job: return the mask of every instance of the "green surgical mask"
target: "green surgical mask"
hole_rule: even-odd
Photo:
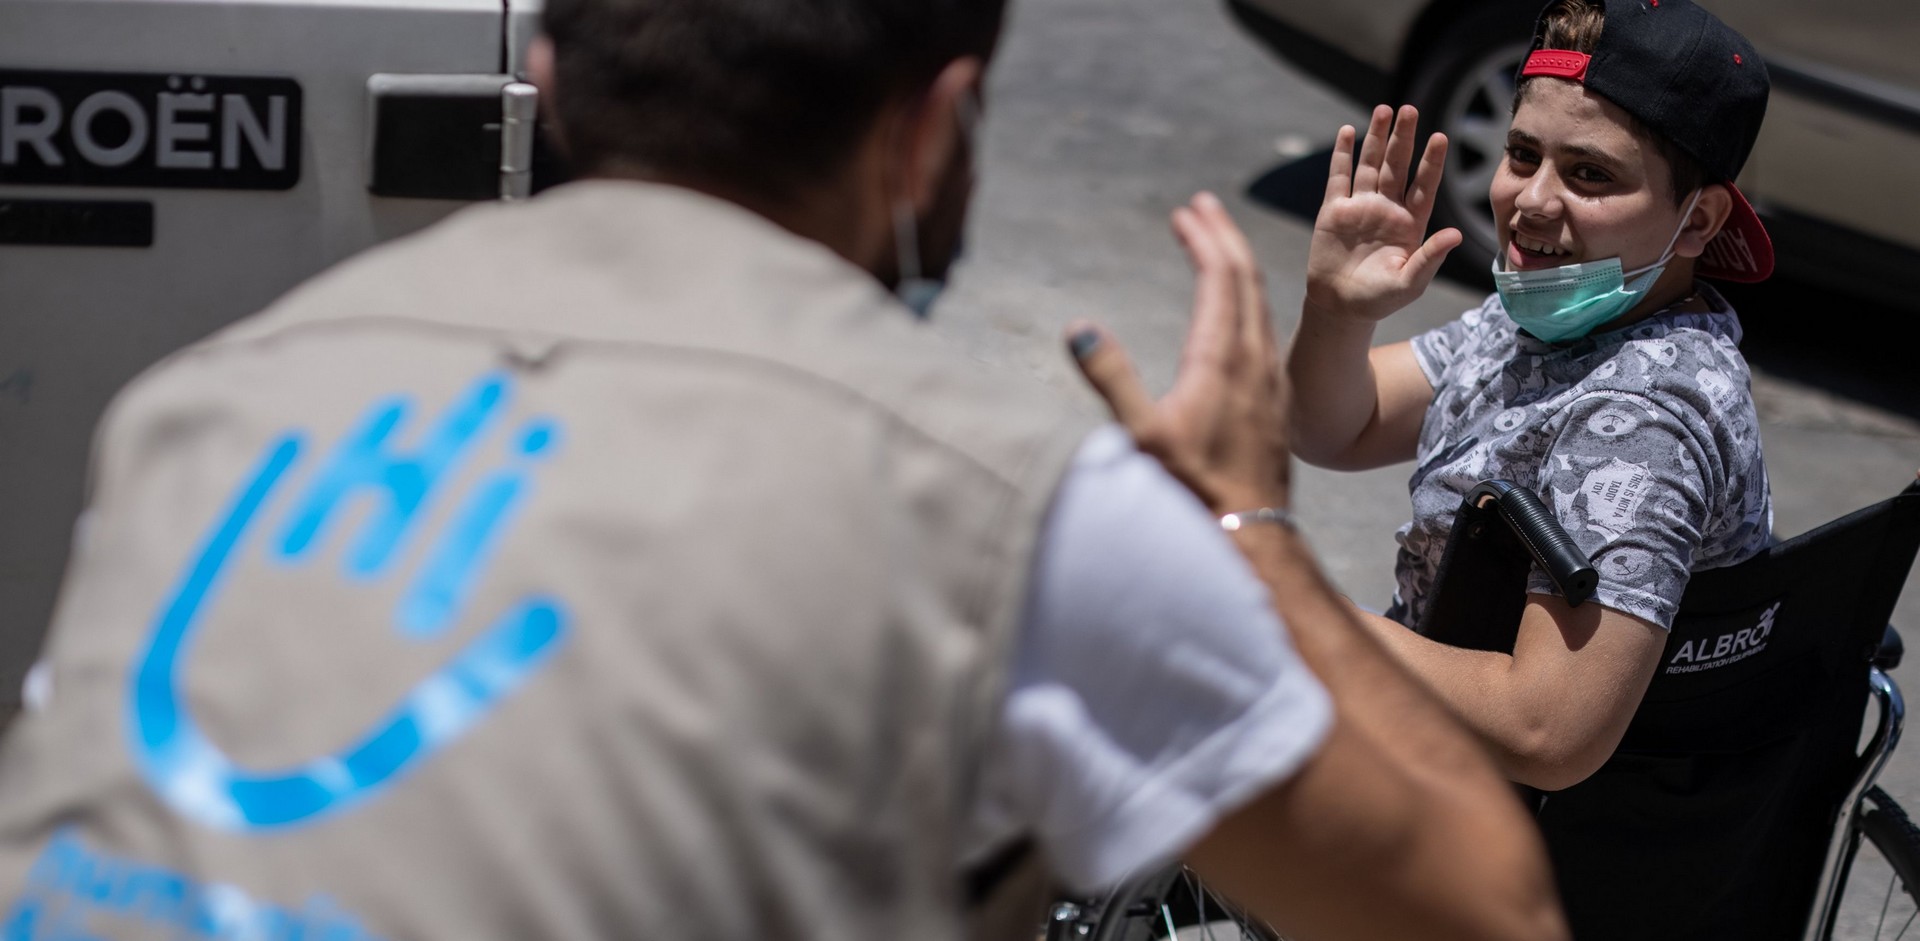
[[[1622,316],[1639,303],[1658,280],[1673,255],[1673,247],[1702,194],[1696,191],[1659,262],[1625,273],[1618,257],[1545,269],[1522,271],[1503,271],[1504,253],[1495,259],[1491,272],[1506,312],[1516,325],[1543,341],[1556,342],[1577,339]]]

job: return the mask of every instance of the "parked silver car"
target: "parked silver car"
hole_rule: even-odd
[[[1920,62],[1920,7],[1909,0],[1707,0],[1706,6],[1750,39],[1766,58],[1773,84],[1768,119],[1738,186],[1766,217],[1783,273],[1904,307],[1920,306],[1920,179]],[[1504,147],[1516,71],[1528,48],[1531,26],[1546,0],[1370,0],[1364,3],[1328,3],[1323,0],[1227,0],[1238,20],[1279,54],[1364,104],[1411,102],[1433,129],[1446,132],[1453,145],[1434,224],[1460,226],[1468,241],[1456,254],[1461,271],[1483,271],[1496,250],[1487,192]]]

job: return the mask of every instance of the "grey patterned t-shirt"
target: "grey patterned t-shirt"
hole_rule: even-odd
[[[1668,628],[1691,572],[1735,564],[1759,552],[1771,541],[1772,509],[1747,365],[1736,347],[1742,333],[1737,315],[1716,291],[1700,285],[1711,313],[1664,312],[1627,327],[1556,346],[1517,331],[1496,294],[1461,318],[1412,340],[1413,351],[1435,392],[1420,434],[1416,470],[1409,483],[1414,519],[1398,532],[1397,598],[1390,614],[1408,624],[1419,624],[1457,508],[1466,492],[1483,479],[1505,478],[1540,495],[1600,572],[1597,603]],[[1558,594],[1545,574],[1535,567],[1528,590]]]

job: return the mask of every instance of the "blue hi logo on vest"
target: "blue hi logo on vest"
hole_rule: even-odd
[[[567,611],[558,599],[531,595],[513,605],[434,673],[415,685],[382,719],[344,750],[288,768],[263,772],[239,767],[197,725],[183,696],[184,654],[222,586],[235,555],[260,522],[262,508],[300,458],[304,442],[291,432],[270,446],[250,478],[243,484],[155,620],[152,636],[131,677],[129,712],[130,744],[145,778],[175,811],[208,825],[231,830],[257,830],[307,823],[365,800],[460,736],[519,686],[556,651],[567,630]],[[399,550],[441,488],[497,423],[512,389],[507,376],[489,374],[471,387],[405,452],[392,441],[414,409],[408,400],[396,397],[376,404],[324,463],[291,508],[284,531],[266,533],[265,552],[290,566],[314,566],[330,525],[358,500],[377,501],[359,533],[344,549],[347,582],[368,582],[391,572]],[[514,430],[505,466],[485,476],[453,513],[394,612],[396,631],[415,640],[433,639],[450,628],[465,606],[485,562],[529,489],[532,466],[557,445],[558,426],[537,418]]]

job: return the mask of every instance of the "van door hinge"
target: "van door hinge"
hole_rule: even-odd
[[[521,199],[538,189],[535,168],[540,149],[537,116],[537,89],[508,74],[380,74],[371,75],[368,82],[371,121],[369,191],[380,196],[460,200]]]

